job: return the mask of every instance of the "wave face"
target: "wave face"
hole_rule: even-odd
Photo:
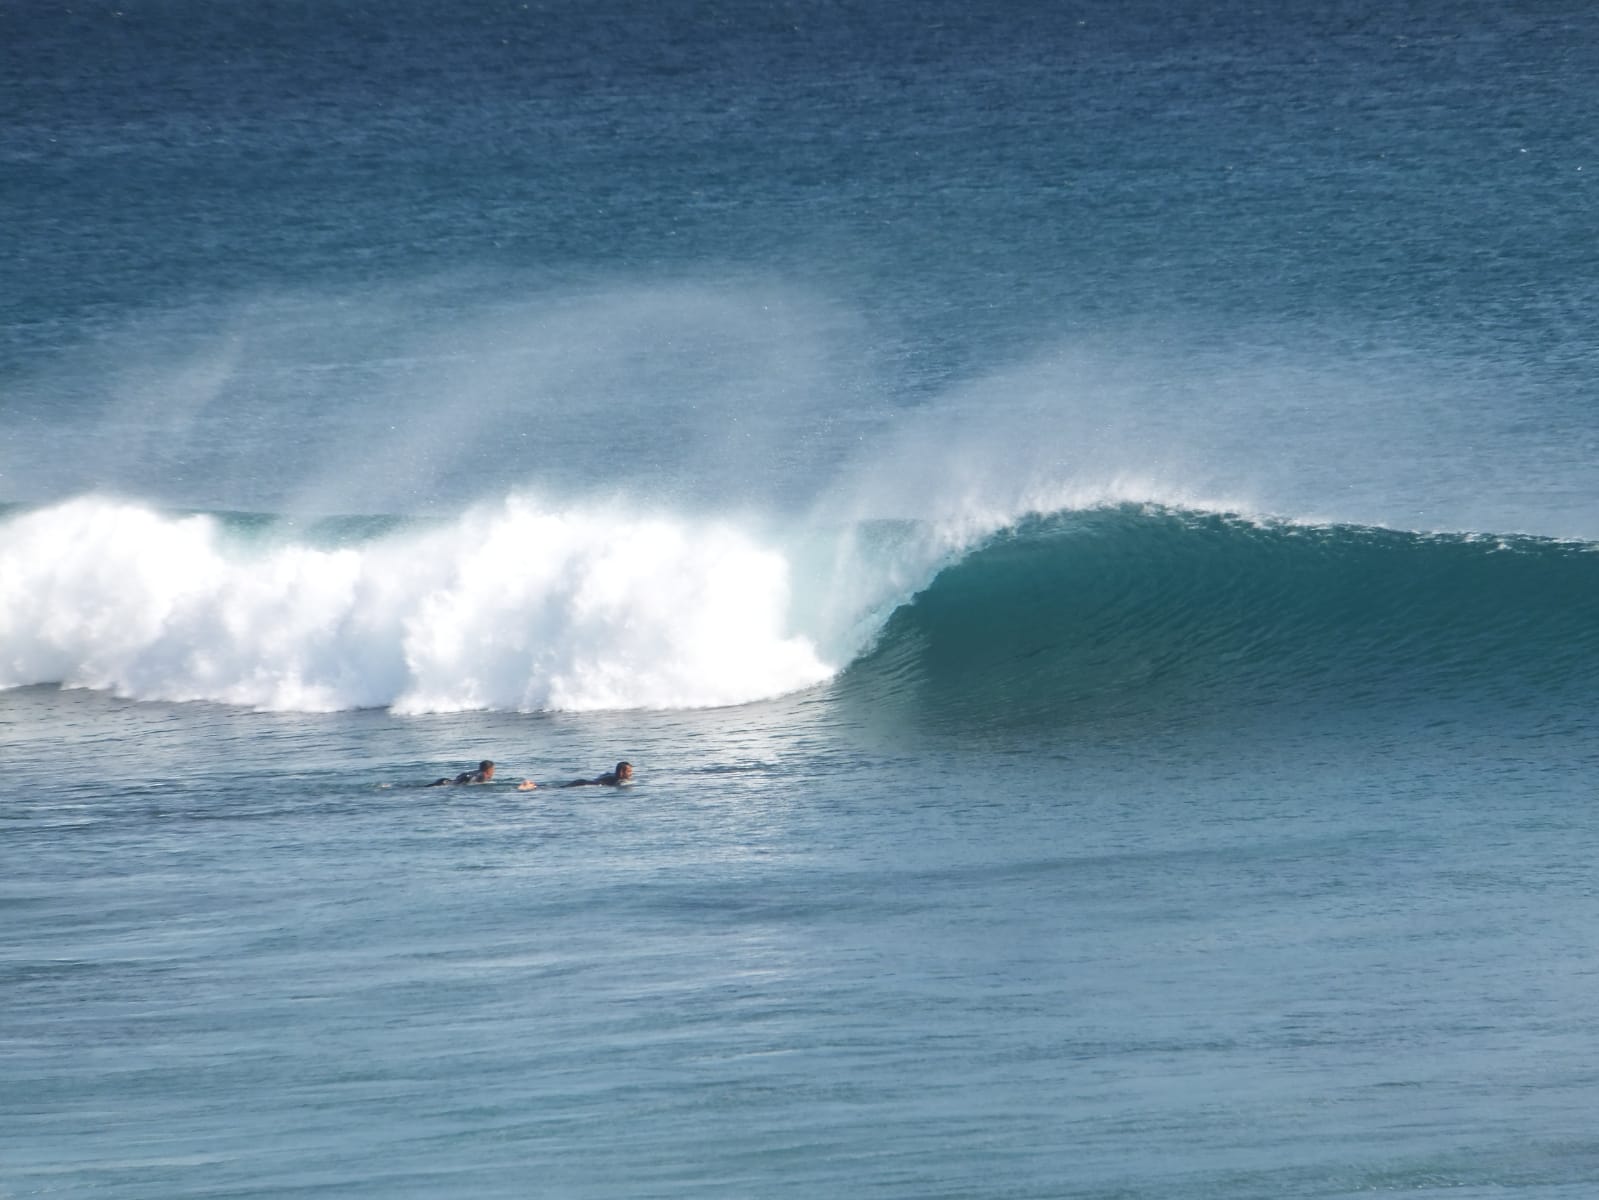
[[[849,669],[840,686],[875,716],[894,711],[937,727],[1109,722],[1168,725],[1262,717],[1272,720],[1386,719],[1404,711],[1440,721],[1463,716],[1529,720],[1555,727],[1593,709],[1599,685],[1599,546],[1526,537],[1412,533],[1354,526],[1265,523],[1218,515],[1133,505],[1029,519],[1008,528],[947,569],[889,620],[876,647]]]

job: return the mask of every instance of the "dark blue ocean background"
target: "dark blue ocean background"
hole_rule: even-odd
[[[1599,1192],[1595,771],[1599,769],[1599,90],[1599,12],[1582,3],[668,3],[28,2],[0,11],[0,1197],[824,1197],[1259,1200],[1387,1194],[1574,1200]],[[629,789],[549,787],[626,758],[639,770]],[[488,756],[500,764],[490,786],[424,789]]]

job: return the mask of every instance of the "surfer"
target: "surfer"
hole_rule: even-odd
[[[442,777],[429,784],[430,787],[487,783],[493,779],[495,771],[494,761],[485,759],[480,762],[479,766],[476,770],[464,772],[451,779]]]
[[[617,763],[614,771],[602,774],[592,779],[584,779],[574,780],[561,786],[571,787],[597,785],[604,786],[619,786],[631,780],[633,775],[633,766],[628,762],[622,761]]]
[[[564,787],[595,786],[620,786],[630,781],[633,777],[633,767],[629,762],[620,761],[612,772],[608,772],[591,779],[578,779],[557,786]],[[525,779],[518,786],[518,790],[534,790],[539,786],[535,781]]]
[[[555,784],[556,787],[618,787],[633,778],[633,763],[617,763],[616,770],[597,775],[592,779],[574,779],[568,784]],[[531,792],[540,786],[530,779],[523,779],[516,787],[517,792]]]

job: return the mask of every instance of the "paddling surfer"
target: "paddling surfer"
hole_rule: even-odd
[[[574,780],[562,785],[564,787],[590,786],[594,785],[605,786],[619,786],[631,780],[633,775],[632,765],[625,760],[617,764],[614,771],[602,774],[592,779],[584,779]]]
[[[564,788],[587,786],[606,786],[619,787],[633,779],[633,767],[628,761],[617,762],[615,769],[591,779],[580,779],[557,785]],[[533,780],[523,780],[518,786],[518,790],[535,790],[538,786]]]
[[[494,761],[485,759],[480,762],[479,766],[476,770],[464,772],[451,779],[443,776],[427,786],[433,787],[440,786],[465,785],[487,783],[493,780],[495,769]]]

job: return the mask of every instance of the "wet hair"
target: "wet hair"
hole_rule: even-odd
[[[479,769],[481,771],[485,771],[494,767],[494,761],[485,759],[480,762]]]
[[[631,763],[624,761],[620,761],[615,768],[615,773],[619,775],[626,769],[631,770]]]

